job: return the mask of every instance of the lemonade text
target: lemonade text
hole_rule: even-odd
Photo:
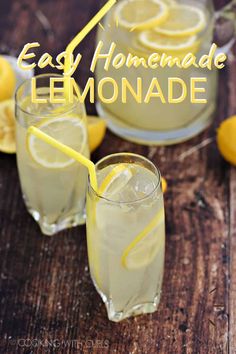
[[[121,78],[121,83],[118,84],[112,77],[106,77],[99,81],[96,88],[94,78],[89,78],[83,91],[81,92],[74,79],[69,77],[50,77],[49,97],[50,103],[61,103],[59,104],[73,103],[74,99],[78,99],[79,102],[84,102],[88,95],[91,103],[95,103],[95,95],[96,93],[100,101],[106,104],[111,104],[118,100],[126,104],[130,99],[134,99],[138,103],[143,103],[148,104],[151,99],[156,99],[165,105],[166,103],[177,104],[183,102],[189,95],[191,103],[207,103],[206,99],[197,95],[205,93],[205,89],[203,85],[207,80],[203,77],[191,77],[189,84],[189,92],[188,92],[186,83],[178,77],[168,78],[168,93],[166,97],[156,77],[152,79],[149,85],[148,90],[144,91],[141,77],[137,78],[135,87],[125,78]],[[38,97],[37,94],[36,79],[32,77],[31,98],[33,103],[47,103],[47,99]],[[58,87],[58,83],[60,83],[61,87]],[[178,95],[176,92],[178,88]]]

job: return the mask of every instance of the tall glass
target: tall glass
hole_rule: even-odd
[[[142,156],[126,153],[118,153],[104,158],[96,164],[96,168],[98,177],[99,193],[95,192],[89,183],[87,199],[87,238],[90,272],[95,286],[106,306],[109,319],[116,322],[128,317],[156,311],[160,299],[164,265],[165,239],[164,210],[160,173],[151,162]]]
[[[123,66],[118,69],[113,67],[112,61],[108,70],[104,70],[104,60],[99,60],[96,69],[96,76],[98,83],[105,77],[111,77],[116,81],[119,91],[118,99],[114,103],[98,100],[97,108],[100,115],[106,118],[109,128],[117,134],[129,140],[140,143],[162,145],[174,144],[188,139],[196,135],[208,126],[212,121],[216,105],[217,89],[217,70],[202,69],[192,66],[187,69],[182,69],[177,66],[153,69],[145,68],[140,64],[139,68]],[[117,4],[113,7],[104,20],[103,25],[98,27],[97,42],[103,41],[102,54],[108,53],[112,42],[117,44],[112,58],[119,53],[123,53],[127,57],[129,53],[147,59],[152,53],[165,54],[182,59],[187,53],[192,52],[198,60],[204,54],[208,53],[212,44],[215,21],[217,17],[214,11],[212,0],[157,0],[157,2],[162,3],[168,14],[179,6],[182,22],[178,23],[178,19],[173,15],[173,21],[169,26],[173,31],[163,35],[162,32],[169,17],[161,22],[157,31],[154,25],[150,28],[131,28],[128,23],[124,24],[124,18],[131,19],[137,22],[142,16],[142,11],[134,8],[129,12],[126,5],[133,0],[118,0]],[[168,103],[168,81],[171,77],[183,80],[187,88],[187,95],[185,100],[177,104]],[[190,99],[190,79],[202,77],[207,79],[206,83],[196,85],[205,87],[205,94],[197,97],[206,99],[208,103],[192,103]],[[126,102],[122,102],[122,78],[127,78],[135,93],[137,89],[137,78],[142,78],[142,102],[140,103],[129,93]],[[157,78],[165,99],[165,103],[159,98],[153,98],[147,103],[143,102],[153,77]],[[194,17],[197,13],[199,17],[199,30],[194,33],[190,31],[184,36],[179,36],[175,34],[186,23],[193,26]],[[111,97],[111,84],[103,85],[103,95],[107,98]],[[148,10],[150,4],[150,16],[153,16],[152,8],[153,0],[141,1]],[[175,97],[180,97],[182,88],[179,84],[175,86]],[[184,19],[183,9],[189,8]],[[223,27],[224,37],[228,36]],[[193,18],[188,18],[188,12]]]
[[[89,156],[87,133],[86,113],[84,105],[75,101],[71,104],[59,103],[50,103],[49,94],[50,78],[62,78],[62,76],[49,74],[36,76],[37,97],[46,101],[43,103],[32,103],[31,98],[31,80],[25,81],[18,89],[16,93],[16,128],[17,150],[17,161],[20,180],[23,195],[28,211],[38,223],[43,233],[47,235],[51,235],[65,228],[85,223],[85,200],[87,184],[87,173],[86,168],[65,156],[65,155],[36,138],[27,135],[27,129],[31,124],[60,141],[80,152],[87,157]],[[56,93],[55,98],[63,100],[63,93]],[[58,89],[62,87],[63,83],[59,81],[56,85]]]

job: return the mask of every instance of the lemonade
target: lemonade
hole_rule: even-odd
[[[96,77],[98,81],[105,77],[114,78],[121,92],[121,77],[127,78],[133,88],[137,87],[137,78],[142,78],[143,91],[146,93],[153,77],[157,78],[165,97],[168,97],[168,77],[181,78],[186,83],[188,95],[183,102],[177,104],[163,103],[160,99],[154,98],[148,103],[138,103],[130,94],[127,99],[127,103],[123,103],[120,96],[115,102],[107,104],[101,101],[97,105],[99,113],[107,119],[109,128],[119,135],[133,141],[150,144],[169,144],[185,140],[197,134],[210,124],[215,109],[217,78],[217,69],[210,70],[192,66],[186,69],[180,68],[176,66],[153,69],[141,66],[137,68],[124,66],[119,69],[110,66],[108,71],[104,70],[104,61],[100,60],[97,65],[96,72]],[[116,45],[114,56],[120,52],[127,56],[130,53],[139,57],[147,58],[153,53],[165,54],[182,59],[187,53],[192,52],[198,60],[203,54],[208,53],[212,43],[214,19],[213,14],[213,8],[211,2],[201,1],[141,0],[120,0],[109,13],[106,17],[103,26],[99,27],[97,41],[103,41],[102,53],[108,53],[113,41]],[[204,97],[208,102],[193,104],[190,100],[190,80],[193,77],[197,78],[202,77],[207,78],[204,84],[205,92]],[[111,88],[108,84],[104,89],[104,96],[109,97]],[[177,85],[175,89],[175,96],[179,97],[181,93],[181,87]]]
[[[90,185],[87,198],[87,236],[90,273],[97,289],[106,305],[109,319],[115,321],[119,321],[129,316],[154,312],[157,308],[160,299],[164,265],[165,235],[163,198],[161,189],[159,173],[151,162],[140,156],[132,154],[115,154],[105,158],[96,164],[99,194],[95,192]]]
[[[52,147],[46,144],[35,137],[27,135],[27,129],[30,125],[34,125],[44,132],[80,152],[85,156],[89,157],[86,119],[84,106],[76,101],[73,105],[53,104],[49,103],[48,88],[49,75],[42,75],[37,77],[38,85],[37,93],[42,98],[47,98],[47,103],[32,103],[30,93],[31,82],[27,81],[19,88],[16,96],[17,100],[16,111],[17,120],[16,127],[17,153],[17,160],[21,186],[27,208],[34,218],[39,224],[41,229],[44,234],[51,235],[62,229],[84,223],[85,219],[84,211],[87,182],[87,169],[66,156]]]

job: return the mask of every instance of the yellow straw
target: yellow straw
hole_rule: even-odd
[[[116,0],[109,0],[100,10],[89,22],[77,35],[69,44],[66,49],[64,73],[65,74],[70,71],[70,57],[74,50],[79,44],[87,35],[100,21],[116,2]]]
[[[93,162],[85,157],[81,154],[73,149],[61,143],[47,134],[43,132],[37,128],[31,125],[28,129],[28,134],[32,134],[46,143],[52,146],[80,163],[85,166],[88,170],[90,178],[90,182],[93,189],[97,192],[98,188],[96,172],[95,166]]]

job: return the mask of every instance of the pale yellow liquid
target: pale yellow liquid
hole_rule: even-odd
[[[141,265],[137,262],[137,269],[127,269],[122,263],[122,254],[126,248],[135,238],[150,222],[163,207],[163,199],[160,189],[158,189],[145,198],[154,187],[156,175],[146,168],[135,164],[135,175],[120,192],[112,196],[116,203],[101,199],[97,202],[90,193],[88,193],[87,202],[87,235],[90,272],[96,287],[105,303],[107,308],[109,319],[115,321],[119,321],[127,317],[138,314],[152,312],[156,310],[160,299],[164,262],[165,231],[164,220],[156,226],[150,235],[144,240],[142,245],[143,249],[142,260],[144,256],[147,261],[145,265]],[[149,263],[146,245],[151,239],[159,243],[159,248],[155,256]],[[98,172],[99,184],[115,165],[111,165]],[[138,197],[144,199],[134,202],[131,201]],[[118,203],[126,199],[126,203]]]
[[[217,80],[217,74],[216,70],[201,69],[193,67],[186,69],[182,69],[177,67],[169,68],[170,67],[154,69],[141,67],[137,68],[124,66],[120,69],[116,69],[111,65],[108,71],[104,71],[104,60],[100,60],[97,65],[96,76],[98,81],[107,76],[111,77],[118,83],[119,93],[122,89],[121,84],[121,78],[124,77],[130,82],[134,89],[137,87],[137,77],[142,78],[143,88],[143,101],[153,77],[157,78],[167,103],[162,103],[159,98],[152,98],[149,103],[137,103],[132,95],[128,93],[127,103],[121,103],[121,93],[115,102],[110,104],[99,103],[99,112],[104,114],[112,125],[128,130],[133,128],[148,131],[167,132],[185,128],[198,121],[204,126],[204,120],[208,121],[215,108]],[[146,58],[156,50],[149,50],[138,42],[139,31],[130,32],[121,26],[116,27],[114,12],[115,14],[115,7],[107,16],[104,22],[105,31],[99,28],[97,41],[103,40],[104,44],[102,49],[102,53],[108,53],[111,43],[115,42],[117,46],[114,55],[121,53],[127,55],[131,53],[140,57]],[[186,98],[182,103],[174,104],[168,103],[168,78],[177,77],[183,80],[186,84],[188,93]],[[201,7],[206,15],[207,26],[198,37],[200,44],[197,51],[194,55],[198,58],[209,52],[212,40],[213,26],[210,20],[211,15],[207,8]],[[206,99],[208,103],[193,104],[190,100],[190,77],[204,77],[208,80],[203,86],[207,92],[197,97]],[[111,97],[111,86],[104,84],[104,97]],[[181,88],[177,85],[175,88],[175,97],[181,96]],[[178,1],[181,3],[193,4],[194,7],[201,6],[197,1],[193,2]]]
[[[17,160],[21,186],[23,194],[28,210],[39,224],[43,233],[50,235],[67,227],[74,226],[85,222],[84,211],[87,182],[87,170],[81,165],[76,162],[64,168],[47,168],[34,161],[27,147],[27,129],[29,125],[36,125],[42,122],[46,113],[50,112],[51,108],[40,106],[39,114],[38,118],[30,117],[22,112],[18,113],[16,128],[17,150]],[[89,157],[89,151],[87,141],[85,138],[86,143],[80,152],[85,156]],[[86,124],[85,118],[82,114],[79,118]],[[25,109],[31,109],[24,104]],[[38,112],[34,110],[35,115]],[[68,133],[65,130],[64,134]]]

